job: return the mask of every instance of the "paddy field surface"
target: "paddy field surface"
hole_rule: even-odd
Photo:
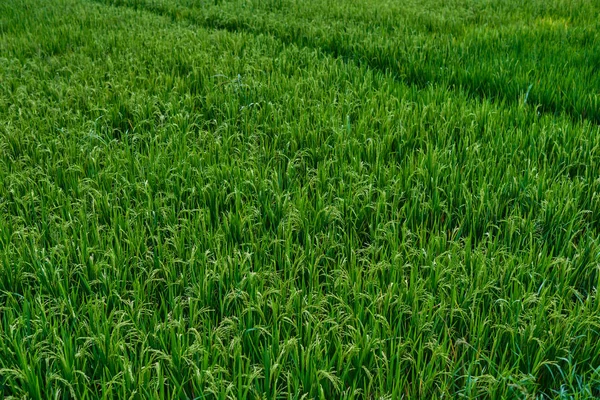
[[[0,395],[14,399],[588,399],[600,396],[600,5],[596,0],[263,0],[0,0]]]

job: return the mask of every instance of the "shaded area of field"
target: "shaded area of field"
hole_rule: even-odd
[[[594,59],[597,44],[595,2],[529,2],[519,9],[510,2],[428,1],[425,8],[405,2],[216,2],[28,0],[0,5],[0,394],[28,398],[368,398],[530,398],[534,396],[588,398],[600,395],[598,267],[600,222],[600,148]]]

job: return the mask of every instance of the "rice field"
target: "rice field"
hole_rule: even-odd
[[[593,0],[79,0],[0,0],[0,396],[10,399],[599,399],[600,395],[600,4]]]

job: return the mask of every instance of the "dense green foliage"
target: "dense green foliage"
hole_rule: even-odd
[[[267,0],[27,0],[0,2],[0,395],[17,398],[304,399],[447,398],[540,398],[585,399],[600,395],[600,128],[600,35],[599,5],[596,1],[388,0]]]

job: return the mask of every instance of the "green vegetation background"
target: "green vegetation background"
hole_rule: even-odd
[[[592,0],[402,0],[266,0],[24,0],[0,2],[0,394],[10,398],[262,399],[539,398],[589,399],[600,395],[600,242],[600,76],[599,3]]]

